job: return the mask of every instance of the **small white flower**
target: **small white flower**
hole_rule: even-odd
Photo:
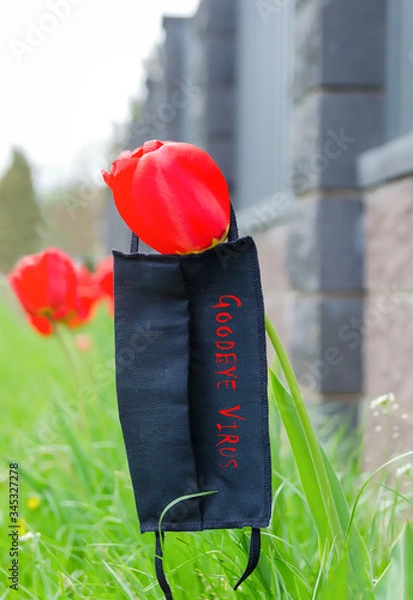
[[[395,398],[395,397],[394,393],[389,393],[384,395],[380,396],[374,400],[371,401],[370,405],[371,409],[373,409],[386,406],[389,402],[394,402]]]
[[[391,437],[393,438],[391,439],[397,439],[399,436],[399,432],[394,432],[396,433],[393,433]]]
[[[375,431],[378,432],[382,431],[382,427],[381,425],[377,425],[375,428]]]
[[[380,414],[380,412],[376,410],[377,411],[374,411],[373,415],[375,416],[373,417],[378,417]]]
[[[39,533],[41,532],[37,532],[34,534],[33,532],[29,531],[28,532],[21,536],[19,536],[19,541],[26,541],[32,539],[36,538],[35,537],[39,538],[41,534]]]
[[[397,403],[394,403],[392,406],[393,409],[396,410],[400,407],[399,406]]]
[[[409,417],[410,416],[406,413],[405,413],[401,415],[401,418],[405,420],[407,420]]]
[[[407,463],[407,464],[401,467],[396,470],[396,477],[401,477],[405,475],[409,475],[412,474],[413,470],[413,466],[411,463]]]

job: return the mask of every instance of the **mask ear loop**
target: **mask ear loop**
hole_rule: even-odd
[[[163,554],[162,549],[161,538],[157,530],[155,533],[156,542],[155,555],[155,569],[157,580],[165,596],[165,600],[173,600],[172,591],[166,578],[165,573],[163,567]],[[162,531],[162,544],[165,540],[165,536]]]
[[[238,229],[237,221],[236,218],[232,203],[230,203],[230,225],[228,237],[228,241],[232,242],[237,240],[239,236]]]
[[[230,205],[230,224],[228,236],[228,241],[232,242],[237,240],[239,236],[237,223],[235,213],[231,202]],[[133,231],[132,233],[130,251],[132,253],[137,253],[139,250],[139,239]]]
[[[241,584],[251,575],[257,566],[260,557],[261,547],[261,533],[259,528],[252,528],[251,534],[250,547],[249,557],[248,561],[247,566],[243,574],[234,587],[235,592]]]

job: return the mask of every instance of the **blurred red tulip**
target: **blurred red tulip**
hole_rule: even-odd
[[[230,215],[230,198],[227,184],[223,175],[215,162],[206,152],[195,146],[185,143],[151,140],[133,152],[123,152],[112,165],[110,174],[102,170],[103,178],[114,194],[114,199],[120,215],[137,236],[154,249],[162,253],[189,253],[200,252],[226,240],[228,234]]]
[[[101,261],[98,265],[96,270],[95,277],[99,285],[102,298],[108,299],[111,312],[113,315],[114,305],[114,295],[113,272],[113,258],[110,256]]]
[[[96,306],[101,296],[100,287],[93,274],[83,265],[81,265],[76,268],[77,278],[77,291],[80,307],[80,311],[67,321],[68,327],[77,327],[86,323],[93,315],[93,310]]]
[[[76,315],[84,315],[77,293],[78,281],[75,267],[70,257],[60,250],[52,248],[36,255],[26,257],[21,260],[9,276],[10,285],[16,294],[22,306],[28,315],[31,323],[37,331],[44,335],[52,334],[54,323],[67,322]]]

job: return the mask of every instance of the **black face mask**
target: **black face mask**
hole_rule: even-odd
[[[268,526],[271,512],[271,470],[268,425],[267,370],[263,301],[256,247],[251,237],[239,238],[232,207],[229,241],[199,254],[177,255],[149,255],[138,252],[138,240],[133,234],[131,254],[114,251],[116,373],[119,410],[141,530],[156,533],[156,553],[155,564],[158,580],[167,598],[173,598],[163,571],[158,525],[162,513],[167,505],[184,495],[212,491],[216,493],[179,502],[164,514],[161,524],[161,535],[169,531],[200,531],[205,529],[252,528],[250,553],[247,569],[234,589],[254,570],[260,554],[260,528]]]

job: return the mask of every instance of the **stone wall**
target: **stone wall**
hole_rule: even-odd
[[[351,412],[363,393],[362,338],[353,339],[351,325],[361,321],[363,313],[363,204],[357,177],[357,156],[367,149],[381,143],[383,132],[383,62],[384,2],[349,0],[307,0],[297,3],[296,15],[295,98],[293,183],[296,195],[296,207],[288,242],[287,265],[294,297],[291,342],[291,353],[294,366],[307,398],[332,403]]]
[[[369,400],[388,393],[394,393],[395,400],[382,407],[368,411],[367,428],[369,448],[376,448],[379,442],[386,454],[411,450],[413,415],[413,375],[412,360],[413,314],[413,135],[409,134],[363,154],[359,161],[360,181],[365,187],[365,305],[363,320],[359,327],[364,340],[364,391]],[[378,462],[373,452],[369,452],[368,459]]]

